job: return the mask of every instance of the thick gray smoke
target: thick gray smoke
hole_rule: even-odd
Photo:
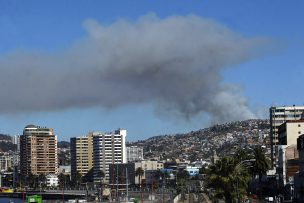
[[[194,15],[169,17],[165,19],[160,19],[153,15],[146,15],[132,23],[120,20],[110,25],[104,26],[93,20],[88,20],[83,24],[88,34],[86,38],[75,43],[67,50],[61,53],[35,53],[28,51],[20,51],[0,56],[0,96],[0,113],[11,113],[31,111],[47,111],[78,107],[102,106],[108,108],[114,108],[121,105],[134,104],[153,103],[157,110],[167,110],[177,112],[185,118],[190,118],[200,113],[207,113],[215,122],[222,122],[255,117],[246,104],[246,100],[235,85],[223,84],[220,75],[222,69],[241,63],[254,57],[261,43],[257,38],[246,38],[215,22]]]

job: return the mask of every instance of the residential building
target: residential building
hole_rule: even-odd
[[[12,136],[12,143],[17,145],[17,152],[21,151],[20,150],[20,135],[16,135]]]
[[[85,176],[91,169],[92,171],[93,163],[93,133],[91,132],[86,135],[87,136],[76,137],[70,138],[70,144],[71,164],[71,176],[72,180],[75,180],[77,172],[81,174],[81,176]]]
[[[43,127],[32,125],[27,125],[23,131],[23,135],[20,136],[20,151],[23,153],[20,153],[20,165],[21,173],[24,177],[31,173],[35,175],[43,174],[47,175],[48,174],[58,174],[58,167],[57,144],[57,137],[54,133],[54,130],[51,128]]]
[[[283,106],[279,107],[273,106],[269,108],[270,116],[270,124],[271,128],[270,131],[271,151],[271,156],[272,166],[275,166],[278,158],[278,150],[277,146],[279,145],[278,128],[280,125],[287,121],[292,120],[299,120],[301,117],[301,115],[304,111],[304,106]]]
[[[282,124],[278,127],[278,136],[279,140],[278,151],[278,163],[277,174],[279,175],[279,179],[282,186],[289,182],[289,178],[293,175],[292,171],[296,170],[296,159],[298,159],[298,153],[296,147],[297,140],[298,136],[304,133],[304,120],[289,120]]]
[[[8,153],[1,153],[0,156],[0,171],[7,171],[10,170],[8,169],[13,170],[13,156]]]
[[[137,168],[141,167],[144,171],[144,173],[142,177],[140,178],[144,181],[142,182],[145,182],[146,176],[146,171],[156,171],[161,169],[164,168],[164,163],[158,161],[148,160],[141,160],[143,161],[135,162],[135,170],[137,170]],[[138,176],[136,176],[135,179],[135,184],[139,184]]]
[[[143,160],[143,147],[133,146],[129,146],[131,147],[127,147],[127,160],[128,162],[132,162],[136,161]]]
[[[53,174],[49,174],[47,175],[46,176],[46,186],[49,187],[57,187],[59,184],[59,180],[57,176]]]
[[[191,177],[193,177],[199,174],[199,167],[193,166],[187,166],[185,170],[186,170]]]
[[[125,138],[126,140],[127,131],[123,129],[118,129],[113,133],[109,133],[93,132],[93,166],[94,182],[100,182],[100,171],[103,171],[105,175],[105,182],[109,182],[109,164],[127,163],[126,151]]]
[[[67,176],[71,176],[71,166],[69,165],[70,166],[62,165],[60,166],[59,167],[59,173],[61,173]]]
[[[303,134],[299,136],[297,140],[297,149],[299,153],[299,170],[294,176],[294,192],[293,196],[297,203],[298,202],[304,202],[304,134]]]
[[[112,187],[116,188],[117,187],[126,189],[126,185],[134,185],[135,183],[135,164],[133,163],[118,163],[116,164],[110,164],[109,167],[109,185]]]

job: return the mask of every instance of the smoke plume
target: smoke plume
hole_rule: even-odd
[[[222,84],[221,71],[236,64],[242,63],[255,57],[258,49],[264,44],[257,38],[246,38],[222,25],[216,22],[193,15],[185,16],[172,16],[161,20],[156,15],[150,14],[140,18],[135,22],[119,20],[109,25],[103,25],[94,20],[88,20],[83,23],[87,33],[86,37],[74,43],[66,50],[59,53],[44,53],[29,51],[18,51],[0,56],[0,96],[0,113],[13,113],[37,111],[48,111],[64,109],[72,107],[81,108],[96,106],[100,105],[106,108],[113,108],[123,105],[153,103],[158,110],[178,113],[185,118],[190,118],[201,113],[207,113],[215,122],[223,122],[242,119],[253,118],[254,114],[248,108],[246,100],[237,86],[230,84]]]

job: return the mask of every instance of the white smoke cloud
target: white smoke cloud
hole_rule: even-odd
[[[223,122],[251,118],[255,117],[248,107],[246,100],[239,90],[236,85],[222,84],[221,70],[254,58],[259,48],[263,46],[263,40],[256,38],[246,38],[222,25],[216,22],[193,15],[185,16],[176,16],[160,19],[152,13],[140,18],[135,22],[129,22],[121,20],[105,26],[94,20],[88,20],[83,24],[88,34],[86,38],[76,42],[66,51],[59,53],[44,53],[25,51],[20,51],[0,56],[0,96],[0,113],[12,113],[38,111],[49,111],[77,107],[83,108],[99,105],[108,108],[114,108],[121,105],[151,103],[155,104],[156,111],[163,110],[176,111],[185,118],[190,118],[201,113],[207,113],[216,122]]]

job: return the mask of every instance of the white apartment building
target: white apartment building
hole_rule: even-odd
[[[143,149],[142,147],[134,146],[129,146],[131,147],[127,147],[127,160],[128,162],[132,162],[136,161],[143,160]]]
[[[17,150],[19,153],[20,149],[20,135],[13,135],[12,138],[12,143],[17,145]]]
[[[118,129],[113,133],[109,133],[93,132],[93,162],[94,178],[94,182],[98,182],[100,181],[99,172],[102,171],[105,173],[105,182],[109,182],[109,164],[120,163],[127,163],[126,151],[125,138],[126,140],[127,131],[123,129]]]
[[[291,120],[299,120],[304,111],[304,106],[283,106],[279,107],[273,106],[269,108],[270,116],[270,125],[271,127],[270,131],[271,145],[271,152],[272,156],[271,157],[273,166],[275,166],[275,165],[278,160],[278,150],[277,146],[279,145],[278,132],[278,127],[285,122]]]

